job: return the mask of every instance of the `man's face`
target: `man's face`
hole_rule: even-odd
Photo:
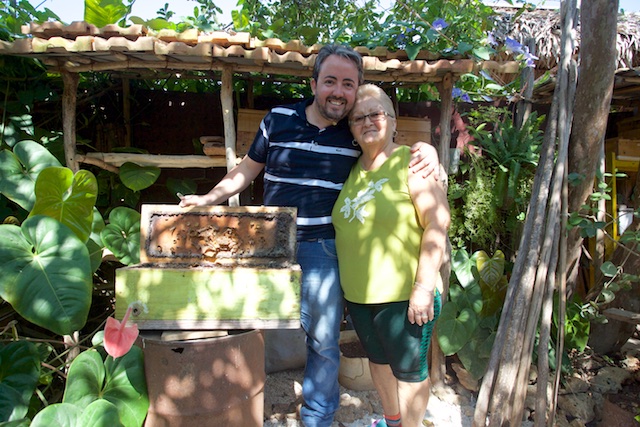
[[[335,55],[331,55],[325,59],[320,70],[317,81],[312,79],[311,84],[311,88],[315,97],[314,103],[319,114],[327,121],[335,123],[346,117],[354,106],[358,84],[358,71],[355,65],[350,60]]]

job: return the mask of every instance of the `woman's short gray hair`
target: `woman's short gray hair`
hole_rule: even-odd
[[[356,99],[356,103],[363,98],[370,97],[378,100],[382,106],[384,111],[391,117],[395,119],[396,115],[393,103],[391,99],[382,88],[374,84],[369,84],[360,85],[357,91]],[[352,115],[353,109],[350,115]]]

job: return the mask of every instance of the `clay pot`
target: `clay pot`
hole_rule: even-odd
[[[217,338],[210,338],[185,341],[163,341],[142,336],[138,338],[145,356],[145,369],[150,405],[144,427],[182,427],[205,426],[246,427],[261,427],[263,423],[264,403],[264,385],[266,377],[264,367],[264,342],[262,334],[257,329]]]
[[[348,357],[344,355],[341,348],[339,375],[339,383],[345,388],[356,391],[363,391],[376,390],[372,380],[369,365],[369,361],[367,357]],[[340,340],[341,347],[344,344],[358,342],[358,337],[355,331],[351,330],[341,331]]]

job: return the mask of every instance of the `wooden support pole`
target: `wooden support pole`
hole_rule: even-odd
[[[233,66],[227,64],[222,71],[221,100],[224,127],[225,149],[227,171],[230,171],[236,164],[237,155],[236,152],[236,131],[233,110]],[[239,206],[239,195],[234,195],[229,198],[229,206]]]
[[[444,77],[436,86],[441,98],[440,133],[440,141],[438,149],[440,164],[440,178],[446,193],[448,185],[448,175],[450,159],[451,126],[452,108],[452,97],[453,77],[451,73],[447,73]],[[441,391],[445,388],[446,364],[446,358],[439,345],[437,336],[438,336],[437,327],[433,334],[431,346],[431,372],[432,386],[434,390],[434,394],[439,395]],[[443,280],[444,288],[441,300],[445,301],[448,294],[451,269],[451,244],[447,238],[447,250],[440,271]]]
[[[62,71],[63,86],[62,107],[63,135],[64,150],[66,165],[69,168],[75,173],[80,169],[76,157],[76,115],[77,93],[79,78],[78,74]]]
[[[453,77],[451,73],[449,73],[444,76],[441,83],[437,84],[437,88],[440,95],[441,101],[440,132],[440,144],[438,148],[440,162],[445,172],[445,183],[446,181],[446,175],[449,171],[450,155],[451,127],[451,122],[453,103],[452,97]]]

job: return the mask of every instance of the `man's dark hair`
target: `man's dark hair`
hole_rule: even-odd
[[[318,53],[315,62],[312,76],[314,80],[318,79],[322,65],[326,58],[332,55],[336,55],[346,59],[354,63],[358,71],[358,84],[360,85],[364,83],[364,74],[362,56],[348,46],[335,44],[323,46]]]

